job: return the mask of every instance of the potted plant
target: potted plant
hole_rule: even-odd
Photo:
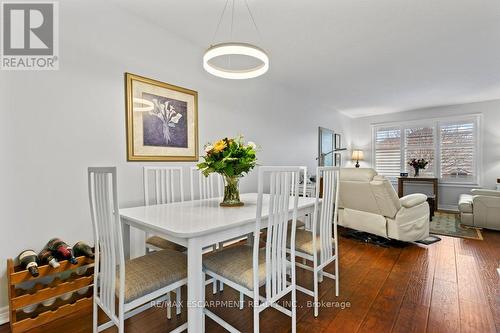
[[[239,192],[239,179],[255,167],[257,162],[256,153],[256,145],[252,142],[244,143],[242,136],[234,138],[224,138],[212,144],[210,143],[205,146],[205,151],[206,155],[203,157],[204,161],[196,165],[207,178],[212,173],[218,173],[223,176],[224,182],[224,199],[220,206],[242,206],[243,202],[240,201]]]
[[[409,166],[413,167],[415,171],[415,175],[413,176],[418,177],[419,175],[419,173],[421,169],[425,169],[429,162],[422,158],[423,159],[418,159],[412,158],[408,163]]]

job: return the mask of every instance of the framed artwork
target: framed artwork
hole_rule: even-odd
[[[125,72],[126,106],[127,148],[127,161],[198,161],[198,95],[196,91],[191,90]]]
[[[334,166],[338,166],[341,167],[342,165],[342,155],[339,153],[335,153],[334,156]]]
[[[341,149],[341,135],[339,134],[335,134],[335,149]]]

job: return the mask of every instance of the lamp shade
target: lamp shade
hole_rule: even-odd
[[[362,150],[353,150],[352,153],[352,160],[358,161],[362,161],[364,159],[364,155]]]

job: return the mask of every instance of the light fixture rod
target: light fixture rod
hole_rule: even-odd
[[[226,0],[225,6],[224,6],[219,18],[219,20],[214,33],[212,40],[212,44],[216,43],[215,42],[216,37],[219,30],[220,26],[222,22],[223,17],[229,2],[229,0]]]
[[[258,28],[253,15],[250,8],[248,3],[247,0],[244,0],[247,10],[252,21],[254,27],[257,33],[260,40],[262,40],[262,37],[259,29]]]

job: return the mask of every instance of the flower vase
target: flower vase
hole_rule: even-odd
[[[415,172],[414,177],[418,177],[419,175],[419,170],[421,169],[416,167],[414,168]]]
[[[228,207],[235,207],[242,206],[245,204],[240,201],[239,192],[239,176],[228,176],[224,175],[224,195],[223,202],[219,206]]]

